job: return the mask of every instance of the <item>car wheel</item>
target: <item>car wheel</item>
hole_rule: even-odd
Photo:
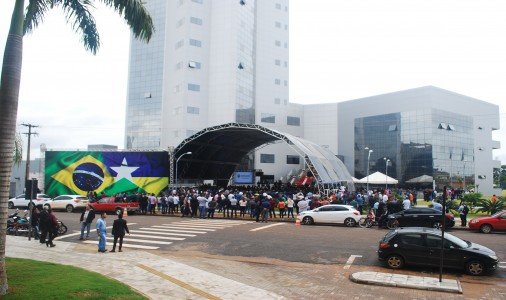
[[[480,226],[480,232],[488,234],[489,233],[492,231],[492,226],[488,224],[484,224]]]
[[[115,214],[118,215],[122,214],[123,212],[122,208],[116,208],[115,210]]]
[[[72,213],[73,209],[74,209],[72,205],[70,205],[70,204],[66,206],[66,210],[68,213]]]
[[[466,271],[468,274],[477,276],[485,274],[484,273],[486,268],[485,267],[484,263],[480,261],[471,261],[466,264]]]
[[[352,227],[356,226],[356,221],[352,218],[347,218],[346,220],[345,218],[344,224],[348,227]]]
[[[389,220],[387,223],[387,228],[390,229],[394,229],[398,227],[398,222],[395,220]]]
[[[387,264],[389,268],[394,269],[401,269],[404,265],[404,259],[400,256],[396,254],[392,254],[394,255],[390,255],[387,259]]]
[[[436,221],[432,224],[432,228],[437,229],[441,229],[443,227],[441,222],[440,221]]]
[[[313,218],[312,218],[308,216],[304,217],[302,220],[302,224],[306,225],[310,225],[314,224],[314,222]]]
[[[8,204],[8,208],[11,209],[15,208],[14,207],[14,206],[13,202],[9,202]]]

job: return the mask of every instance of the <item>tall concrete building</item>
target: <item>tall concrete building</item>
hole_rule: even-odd
[[[232,122],[263,125],[267,127],[300,136],[302,110],[300,106],[289,103],[289,55],[288,0],[222,0],[218,1],[204,0],[147,0],[146,5],[153,18],[156,31],[151,41],[147,44],[131,39],[125,135],[126,149],[165,149],[171,146],[176,146],[183,140],[207,127]],[[269,171],[272,156],[251,153],[248,167]],[[282,145],[269,145],[267,154],[285,153],[290,156],[291,151]],[[301,162],[291,160],[285,170],[300,168]],[[268,161],[263,167],[261,161]]]

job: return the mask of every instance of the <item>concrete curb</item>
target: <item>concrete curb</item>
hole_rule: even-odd
[[[463,292],[461,284],[458,280],[448,279],[444,279],[440,283],[438,278],[417,276],[398,274],[375,272],[356,272],[349,275],[349,277],[352,282],[358,283],[395,287],[417,289],[462,294]]]

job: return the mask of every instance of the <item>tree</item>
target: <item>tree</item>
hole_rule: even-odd
[[[91,13],[94,2],[101,2],[107,6],[113,8],[118,14],[124,18],[136,38],[149,42],[154,30],[152,19],[141,0],[29,0],[25,15],[25,0],[13,0],[15,3],[11,20],[9,32],[6,42],[0,81],[0,296],[6,294],[8,290],[7,277],[5,269],[5,255],[6,227],[8,212],[7,208],[11,170],[13,162],[13,152],[15,141],[16,123],[21,75],[23,39],[24,34],[33,31],[44,19],[45,15],[49,10],[57,7],[63,10],[67,23],[71,24],[72,28],[81,35],[84,48],[95,54],[100,46],[100,41],[94,18]]]
[[[19,133],[16,133],[15,138],[15,142],[13,150],[13,158],[14,164],[20,165],[19,164],[21,163],[22,159],[23,148],[22,143],[22,139]]]
[[[478,205],[481,207],[476,210],[478,212],[484,212],[489,214],[492,215],[505,209],[506,209],[506,204],[505,200],[500,197],[495,201],[492,201],[488,199],[482,199],[478,201]]]

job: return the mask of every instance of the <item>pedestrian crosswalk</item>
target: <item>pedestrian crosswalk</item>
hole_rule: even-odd
[[[175,242],[182,241],[202,235],[211,233],[236,226],[251,223],[250,221],[232,220],[211,220],[194,219],[190,220],[181,220],[170,222],[163,224],[137,228],[130,230],[130,235],[125,235],[123,242],[123,247],[128,248],[150,250],[155,250],[165,245],[170,245]],[[98,244],[98,240],[86,240],[82,243],[91,244]],[[112,243],[114,238],[108,233],[107,242]]]

